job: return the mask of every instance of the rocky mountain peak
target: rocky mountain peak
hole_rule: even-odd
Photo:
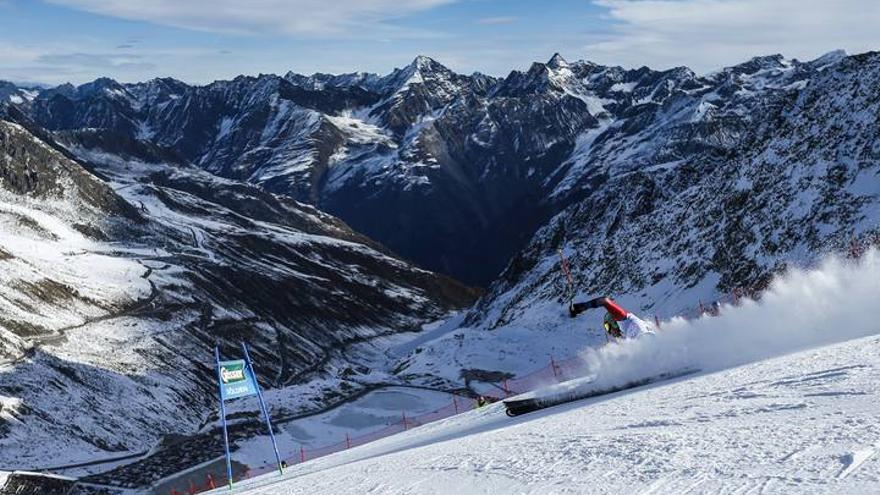
[[[498,85],[494,92],[495,96],[505,96],[542,93],[550,89],[556,91],[563,91],[576,81],[570,65],[557,52],[547,63],[533,62],[528,71],[524,72],[514,70]]]
[[[102,77],[88,83],[83,84],[77,87],[77,96],[80,98],[92,97],[100,93],[109,96],[123,96],[126,92],[125,88],[118,82],[110,78]]]
[[[839,62],[847,57],[848,55],[847,51],[842,49],[838,49],[830,51],[815,59],[809,62],[811,66],[817,69],[820,69]]]
[[[569,64],[557,51],[550,59],[545,65],[551,69],[556,70],[569,67]]]
[[[748,75],[754,74],[760,71],[765,70],[780,69],[785,68],[788,64],[783,55],[778,54],[754,57],[747,62],[725,69],[734,73]]]
[[[447,79],[455,75],[452,71],[440,63],[427,56],[419,55],[407,66],[392,74],[392,80],[397,83],[403,85],[413,83],[420,83],[430,79]],[[396,72],[397,76],[393,77]]]

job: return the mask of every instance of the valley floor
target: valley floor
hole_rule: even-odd
[[[290,468],[282,480],[275,473],[241,484],[235,493],[260,494],[406,494],[477,493],[877,493],[880,489],[880,423],[880,338],[872,336],[609,396],[577,402],[513,419],[506,417],[500,404],[428,425],[377,442]]]

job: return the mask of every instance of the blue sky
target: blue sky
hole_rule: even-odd
[[[191,83],[204,83],[241,74],[368,71],[383,73],[404,65],[418,54],[428,55],[455,70],[503,75],[559,52],[569,60],[584,59],[605,64],[664,68],[685,64],[702,73],[764,54],[778,53],[807,60],[839,47],[854,53],[880,48],[880,2],[869,0],[517,0],[0,0],[0,79],[56,84],[68,81],[80,84],[103,75],[129,82],[170,75]]]

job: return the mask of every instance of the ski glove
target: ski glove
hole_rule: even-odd
[[[592,301],[588,302],[574,303],[569,305],[569,314],[571,318],[575,317],[587,310],[592,308],[599,307],[590,305]]]

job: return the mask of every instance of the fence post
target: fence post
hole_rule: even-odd
[[[216,488],[215,483],[211,474],[209,472],[207,476],[208,482],[207,486],[211,489],[215,489]]]
[[[550,359],[551,367],[555,378],[558,380],[559,376],[556,363],[552,355],[551,354]]]
[[[349,433],[346,433],[346,439],[347,449],[350,449],[351,447],[351,441]]]
[[[654,316],[656,328],[659,330],[661,327],[660,321],[658,316],[656,313]]]
[[[452,396],[455,414],[458,414],[459,412],[458,406],[457,399],[455,395]]]
[[[305,447],[301,446],[300,451],[300,453],[301,463],[306,461],[306,458],[304,448]]]
[[[402,421],[404,430],[407,430],[407,423],[406,418],[405,411],[402,411]]]

